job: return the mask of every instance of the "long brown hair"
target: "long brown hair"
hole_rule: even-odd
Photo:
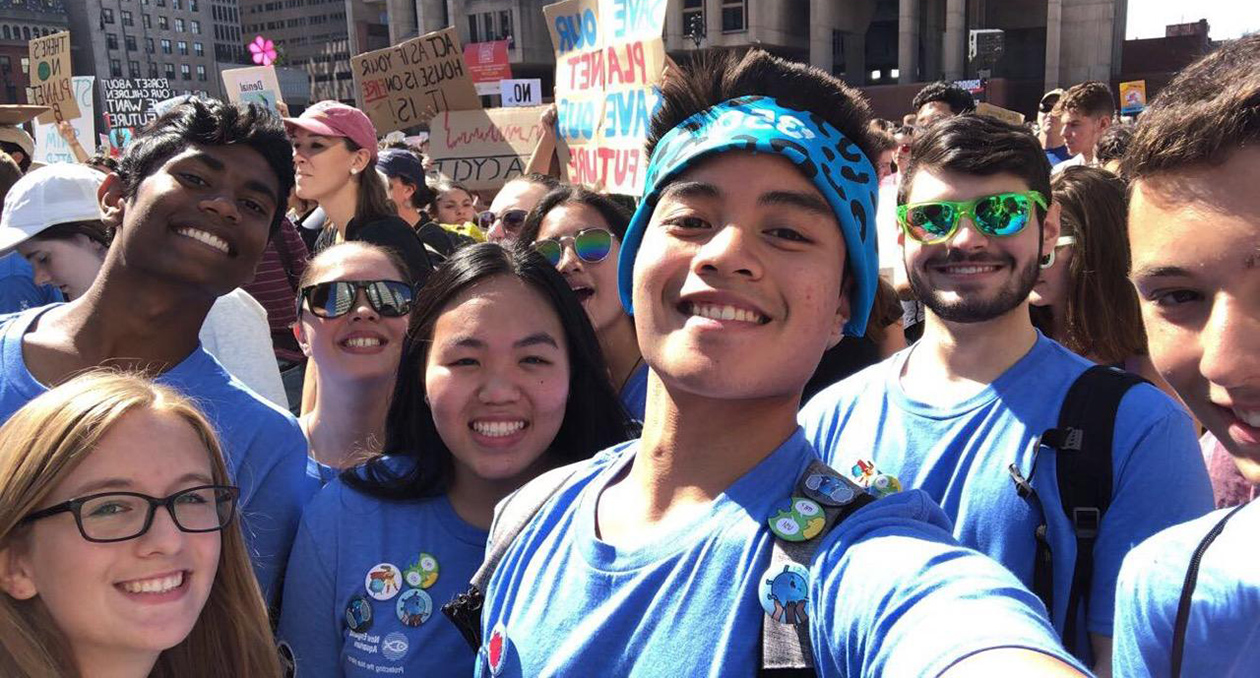
[[[1136,355],[1147,355],[1147,341],[1141,317],[1138,296],[1128,278],[1131,258],[1126,229],[1127,206],[1125,185],[1118,177],[1102,169],[1081,166],[1068,168],[1051,179],[1053,202],[1061,205],[1061,234],[1075,236],[1064,302],[1057,307],[1033,307],[1034,323],[1047,334],[1051,334],[1055,318],[1062,314],[1063,336],[1052,337],[1074,352],[1102,363],[1118,363]]]
[[[356,182],[356,203],[354,219],[360,224],[387,216],[397,216],[397,209],[388,194],[387,183],[378,173],[376,169],[377,159],[371,158],[361,172],[350,179]],[[343,141],[353,153],[363,148],[347,137],[343,137]]]
[[[149,410],[178,415],[194,429],[209,452],[214,483],[228,484],[228,473],[217,438],[204,416],[183,395],[138,376],[110,371],[90,371],[30,401],[0,428],[0,549],[25,536],[19,520],[42,504],[54,488],[85,458],[120,419],[135,410]],[[261,592],[255,579],[239,525],[233,524],[222,530],[220,559],[211,592],[192,631],[181,643],[161,653],[150,675],[154,678],[202,677],[219,678],[279,676],[280,669]],[[46,677],[75,678],[79,675],[67,641],[38,595],[25,601],[0,594],[0,674],[8,678]]]

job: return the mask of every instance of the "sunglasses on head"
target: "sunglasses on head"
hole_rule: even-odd
[[[544,256],[554,266],[558,266],[563,257],[563,253],[565,245],[571,245],[580,260],[590,263],[597,263],[604,260],[610,253],[613,236],[606,228],[592,227],[580,230],[575,236],[565,236],[540,240],[534,244],[534,249]]]
[[[407,315],[412,308],[413,290],[409,284],[390,280],[373,280],[369,281],[336,281],[319,283],[303,288],[300,294],[298,306],[299,316],[304,304],[317,317],[329,319],[345,315],[353,309],[360,289],[364,291],[371,307],[383,317],[399,317]]]
[[[986,196],[969,201],[934,201],[900,205],[897,209],[898,220],[907,236],[923,244],[935,244],[947,241],[956,233],[960,220],[965,216],[970,217],[975,227],[988,237],[1008,237],[1020,233],[1033,218],[1034,203],[1044,210],[1048,208],[1044,196],[1035,190],[1021,193],[1004,193]]]
[[[517,232],[524,224],[527,214],[527,210],[517,209],[510,209],[497,214],[488,210],[480,213],[477,218],[478,226],[487,231],[495,224],[497,220],[502,219],[506,232]]]

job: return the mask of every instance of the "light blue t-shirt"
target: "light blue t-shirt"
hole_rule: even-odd
[[[1202,556],[1187,626],[1182,667],[1182,676],[1247,677],[1260,674],[1260,505],[1254,501],[1230,519]],[[1120,678],[1170,675],[1171,651],[1178,606],[1191,557],[1203,538],[1231,509],[1224,509],[1190,522],[1167,529],[1135,547],[1125,559],[1117,584],[1116,621],[1113,656],[1114,675]]]
[[[445,496],[414,502],[386,501],[363,494],[337,479],[324,488],[306,509],[290,559],[278,636],[292,651],[299,677],[363,677],[387,675],[428,676],[468,676],[473,669],[474,653],[455,626],[442,614],[440,607],[465,590],[484,556],[487,532],[460,519]]]
[[[647,382],[649,368],[645,362],[641,362],[639,366],[628,377],[619,394],[622,405],[634,420],[640,422],[644,420],[646,406]]]
[[[913,401],[901,387],[900,373],[913,346],[821,392],[804,407],[798,419],[826,463],[847,474],[861,461],[871,461],[879,472],[897,476],[903,487],[924,489],[954,521],[954,534],[962,544],[978,549],[1009,567],[1027,586],[1032,586],[1036,545],[1034,533],[1042,518],[1029,501],[1019,497],[1007,467],[1013,463],[1031,481],[1046,511],[1053,562],[1054,586],[1052,619],[1061,631],[1065,622],[1068,592],[1075,561],[1075,540],[1058,492],[1054,452],[1035,445],[1041,433],[1057,425],[1061,405],[1072,382],[1092,364],[1041,334],[1031,350],[991,384],[970,398],[948,404]],[[1115,581],[1123,558],[1130,548],[1160,530],[1212,510],[1212,493],[1191,421],[1185,410],[1156,388],[1143,384],[1128,390],[1121,403],[1113,433],[1113,499],[1103,518],[1094,552],[1094,570],[1087,614],[1087,631],[1111,637]],[[1083,635],[1076,646],[1089,647]]]
[[[307,476],[307,448],[304,436],[293,416],[257,395],[232,376],[212,356],[199,347],[192,354],[154,380],[192,398],[211,423],[219,437],[231,478],[240,488],[239,509],[242,527],[254,569],[267,600],[273,603],[304,505],[318,488],[318,480]],[[29,371],[23,358],[22,339],[37,318],[55,305],[0,317],[0,422],[6,421],[22,406],[48,390]]]
[[[38,286],[34,283],[32,267],[19,253],[13,252],[0,257],[0,314],[13,313],[41,306],[62,301],[62,295],[58,289],[49,285]]]
[[[761,626],[765,618],[758,587],[779,574],[769,571],[773,536],[766,521],[775,503],[788,497],[815,454],[799,431],[721,494],[702,516],[651,535],[641,546],[622,549],[596,536],[596,505],[600,492],[635,459],[637,440],[599,454],[574,474],[519,535],[498,566],[488,586],[482,616],[484,645],[478,656],[478,676],[489,676],[492,662],[499,662],[499,676],[755,676],[760,665]],[[1076,664],[1059,645],[1040,602],[1000,565],[952,540],[944,513],[922,492],[909,492],[876,501],[856,512],[823,537],[801,588],[819,676],[933,676],[972,654],[996,647],[1026,647]]]

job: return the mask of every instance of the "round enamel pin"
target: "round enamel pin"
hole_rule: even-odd
[[[492,676],[499,676],[505,664],[505,658],[509,646],[509,642],[505,632],[504,625],[500,622],[494,626],[483,650],[487,666]]]
[[[400,591],[403,582],[402,573],[395,565],[388,563],[381,563],[370,569],[365,578],[365,587],[368,594],[374,599],[384,601],[390,599]]]
[[[764,610],[774,621],[789,624],[803,624],[808,621],[806,606],[808,599],[808,582],[809,574],[807,569],[797,563],[786,563],[778,570],[772,565],[763,576],[759,586],[759,599]]]
[[[841,479],[833,476],[815,473],[808,476],[804,484],[804,493],[808,498],[825,505],[836,507],[845,505],[853,501],[856,496],[856,491]]]
[[[818,503],[808,498],[794,496],[781,500],[772,507],[768,520],[771,531],[778,537],[787,541],[800,542],[811,539],[819,534],[825,525],[826,518],[822,508]]]
[[[348,603],[345,610],[345,621],[350,631],[361,634],[371,628],[373,615],[370,601],[364,596],[356,594]]]
[[[412,587],[425,589],[429,588],[437,581],[439,573],[439,566],[436,558],[430,554],[421,552],[417,558],[402,574],[407,584]]]
[[[415,588],[409,588],[398,597],[396,604],[396,611],[399,621],[409,627],[417,627],[424,623],[431,615],[433,608],[432,598],[423,589]]]

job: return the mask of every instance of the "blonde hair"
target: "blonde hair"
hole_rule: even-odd
[[[74,470],[116,423],[132,411],[147,410],[179,416],[194,429],[208,451],[214,483],[229,484],[229,475],[213,428],[191,402],[171,389],[135,375],[98,369],[84,374],[30,401],[0,427],[0,548],[6,548],[23,534],[19,521],[44,503],[53,489]],[[251,567],[241,530],[235,523],[222,531],[220,560],[210,595],[192,631],[181,643],[161,653],[150,675],[155,678],[202,676],[210,678],[245,676],[279,676],[280,669],[263,599]],[[26,601],[0,594],[0,674],[8,678],[55,676],[73,678],[78,676],[67,641],[38,595]]]

